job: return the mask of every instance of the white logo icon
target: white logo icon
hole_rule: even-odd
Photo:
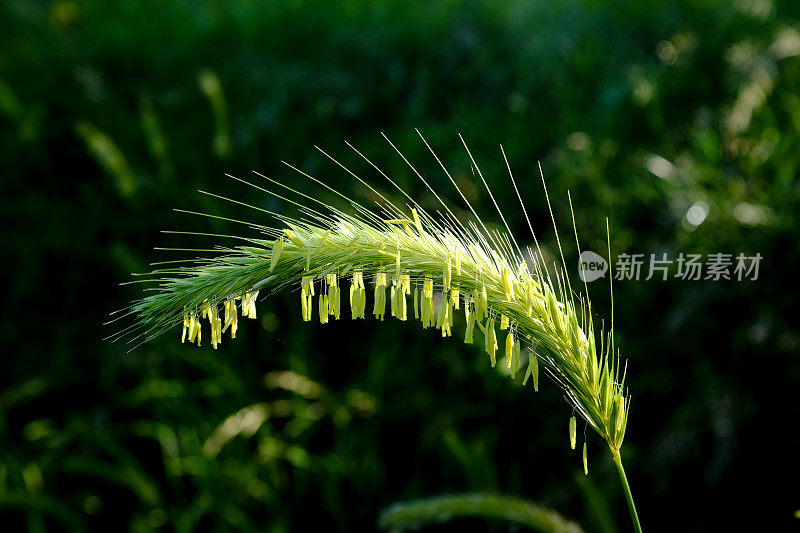
[[[579,276],[581,280],[588,283],[594,281],[599,278],[604,277],[609,268],[608,262],[601,256],[591,251],[588,250],[581,253],[579,259]]]

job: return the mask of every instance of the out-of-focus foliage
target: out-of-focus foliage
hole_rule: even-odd
[[[412,129],[419,126],[485,218],[497,219],[485,194],[475,183],[455,133],[464,133],[515,234],[529,238],[497,146],[503,144],[540,237],[551,235],[536,164],[541,159],[563,236],[569,236],[567,190],[571,191],[583,248],[605,250],[605,216],[611,217],[613,253],[759,253],[764,257],[758,281],[622,281],[615,285],[615,323],[633,397],[624,454],[643,525],[648,530],[786,529],[796,524],[798,464],[792,452],[800,447],[795,390],[800,383],[797,324],[800,134],[800,5],[792,0],[487,2],[302,2],[150,0],[136,2],[9,0],[0,4],[0,209],[4,222],[2,373],[0,380],[0,520],[10,530],[253,531],[372,530],[381,509],[395,501],[448,492],[501,491],[540,501],[592,531],[627,530],[626,508],[606,449],[589,436],[590,476],[572,478],[582,467],[579,455],[567,450],[568,407],[546,381],[538,394],[497,377],[477,350],[397,322],[302,325],[295,293],[259,303],[260,321],[243,324],[238,339],[217,351],[180,346],[177,333],[133,350],[104,342],[106,314],[139,294],[140,286],[116,286],[152,262],[186,257],[187,253],[151,251],[153,246],[209,247],[208,239],[161,235],[163,229],[246,234],[248,227],[172,213],[173,206],[263,222],[266,216],[196,194],[204,188],[275,210],[288,205],[223,177],[256,170],[296,183],[283,158],[367,203],[375,199],[311,147],[316,143],[353,165],[359,161],[342,142],[345,138],[374,159],[427,207],[434,201],[377,132],[384,131],[442,192],[449,185]],[[598,281],[589,286],[599,318],[609,316],[607,287]],[[685,216],[693,205],[708,215],[695,227]],[[380,178],[362,163],[357,166],[372,181]],[[467,520],[452,525],[459,530],[482,523]]]

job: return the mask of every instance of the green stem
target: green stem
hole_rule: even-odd
[[[618,471],[626,498],[634,528],[636,533],[642,533],[642,531],[638,516],[633,499],[631,491],[622,462],[619,450],[612,450],[613,458]]]

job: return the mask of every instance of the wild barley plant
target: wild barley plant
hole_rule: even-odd
[[[535,251],[527,247],[527,262],[468,146],[460,139],[475,171],[485,187],[507,231],[489,231],[425,138],[417,132],[475,218],[463,224],[425,179],[387,137],[383,137],[440,203],[444,211],[431,215],[368,158],[347,142],[348,146],[389,182],[407,201],[402,209],[323,150],[316,148],[383,201],[382,209],[377,215],[320,180],[285,162],[289,168],[349,202],[355,213],[346,213],[265,175],[257,176],[295,196],[296,200],[239,178],[231,177],[301,208],[302,220],[209,193],[218,198],[268,214],[278,220],[280,227],[250,224],[266,237],[261,239],[237,237],[246,244],[232,248],[218,248],[215,256],[154,270],[139,281],[155,283],[154,292],[122,310],[121,315],[134,317],[134,323],[113,337],[145,342],[176,327],[182,342],[201,344],[205,338],[216,349],[226,333],[235,339],[240,317],[256,318],[258,297],[299,287],[301,317],[308,322],[315,316],[323,324],[347,314],[343,301],[348,305],[351,319],[364,319],[369,315],[382,322],[388,314],[395,319],[420,321],[423,328],[437,328],[443,337],[452,337],[454,313],[463,313],[467,322],[463,342],[482,345],[493,368],[501,357],[514,379],[524,366],[523,386],[530,380],[538,392],[540,367],[559,385],[576,413],[607,442],[620,478],[636,532],[641,530],[620,454],[631,404],[613,342],[613,287],[611,330],[596,335],[588,293],[574,292],[568,277],[561,244],[543,176],[542,181],[562,263],[549,272],[504,152],[506,167],[535,243]],[[576,449],[577,421],[574,413],[569,422],[570,447]],[[586,442],[582,443],[584,472],[588,473]],[[200,213],[192,213],[235,222],[241,221]]]

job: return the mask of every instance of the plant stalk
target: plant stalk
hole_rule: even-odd
[[[616,465],[629,509],[635,532],[638,533],[642,533],[642,531],[638,516],[633,499],[631,491],[622,462],[619,450],[612,450],[613,457],[615,465]]]

